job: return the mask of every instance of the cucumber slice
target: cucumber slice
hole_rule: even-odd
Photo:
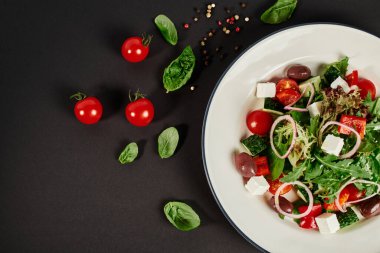
[[[338,213],[337,216],[338,221],[340,225],[340,228],[343,228],[351,225],[359,221],[359,217],[357,215],[352,209],[353,208],[347,208],[347,212],[343,213]]]
[[[310,83],[314,86],[315,92],[319,92],[320,90],[321,79],[320,76],[315,76],[301,83],[300,83],[299,87],[301,92],[305,89],[307,84]],[[310,97],[310,91],[306,91],[304,95],[304,97]]]

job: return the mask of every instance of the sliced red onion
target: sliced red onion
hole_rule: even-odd
[[[346,212],[346,206],[348,206],[350,204],[358,203],[362,201],[366,200],[380,193],[380,184],[376,183],[371,181],[358,179],[359,180],[351,180],[347,182],[343,185],[341,187],[338,191],[337,193],[337,197],[335,200],[335,204],[340,211],[342,212]],[[348,185],[352,184],[354,183],[360,183],[376,185],[377,187],[377,191],[371,195],[364,198],[362,198],[358,200],[346,202],[343,206],[339,204],[339,199],[341,191]]]
[[[310,87],[310,93],[311,91],[310,97],[306,106],[307,108],[310,105],[313,99],[315,94],[315,90],[313,85],[310,83],[305,84],[306,87],[305,88],[298,99],[294,102],[284,107],[285,110],[292,110],[300,112],[305,112],[309,111],[305,108],[303,108],[291,107],[295,104],[301,99],[306,92],[307,88]]]
[[[359,147],[361,143],[361,137],[359,133],[354,129],[346,125],[336,121],[329,121],[322,127],[319,133],[319,142],[321,142],[322,135],[324,131],[328,126],[332,125],[336,125],[340,126],[349,130],[355,134],[357,139],[355,146],[348,152],[347,153],[340,156],[339,157],[343,159],[348,158],[355,154]]]
[[[274,196],[275,204],[275,206],[278,212],[283,215],[291,218],[298,219],[307,216],[312,211],[313,205],[313,197],[312,193],[308,187],[299,181],[296,181],[288,183],[283,183],[277,190]],[[303,187],[306,191],[308,195],[309,199],[309,202],[307,210],[304,213],[300,214],[290,214],[285,212],[280,208],[279,197],[282,190],[289,185],[297,185]]]
[[[287,115],[285,115],[277,118],[272,125],[270,132],[270,141],[271,147],[273,151],[276,155],[277,156],[282,159],[286,158],[290,153],[292,150],[296,140],[297,131],[296,128],[296,124],[294,120],[291,116]],[[293,134],[292,141],[287,151],[284,155],[280,155],[276,149],[273,142],[273,136],[275,128],[278,124],[278,123],[282,121],[285,120],[289,121],[292,125]]]

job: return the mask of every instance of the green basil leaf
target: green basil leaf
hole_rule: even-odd
[[[154,21],[156,25],[160,31],[165,40],[172,45],[176,45],[178,41],[178,38],[177,31],[173,22],[166,16],[162,14],[161,14],[157,16]]]
[[[118,159],[121,164],[124,164],[133,162],[136,158],[138,154],[138,146],[135,142],[131,142],[133,143],[128,144],[125,148],[121,153]]]
[[[158,140],[158,152],[161,158],[167,158],[171,157],[174,153],[178,144],[179,140],[179,135],[177,129],[174,127],[170,127],[166,129],[159,135]]]
[[[188,80],[190,79],[194,69],[196,59],[194,54],[190,46],[187,46],[183,51],[179,57],[172,61],[168,67],[164,69],[163,80],[164,88],[169,92],[174,91],[180,88],[187,83]]]
[[[290,18],[295,9],[297,4],[297,0],[277,0],[277,2],[264,12],[261,16],[261,21],[265,23],[272,24],[278,24],[284,22]]]
[[[164,207],[164,212],[166,216],[166,217],[173,226],[182,231],[188,231],[192,230],[196,228],[200,225],[200,219],[197,213],[188,205],[184,203],[180,202],[168,202]]]

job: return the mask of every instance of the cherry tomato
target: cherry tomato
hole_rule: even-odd
[[[299,87],[296,81],[292,80],[293,79],[285,78],[287,79],[282,79],[277,82],[276,89],[276,93],[282,92],[282,91],[286,90],[291,89],[295,91],[300,92]]]
[[[80,92],[78,92],[70,97],[70,98],[74,98],[79,101],[77,101],[74,108],[74,113],[76,117],[81,123],[86,124],[93,124],[97,123],[100,119],[102,115],[103,111],[103,108],[101,102],[95,97],[86,97],[86,95]]]
[[[348,200],[349,196],[349,191],[346,186],[341,192],[339,196],[339,202],[342,207]],[[325,210],[334,211],[339,211],[339,210],[335,204],[335,201],[331,203],[324,203],[323,206]]]
[[[296,91],[292,89],[287,89],[276,93],[276,97],[280,102],[282,104],[285,106],[293,103],[297,101],[300,97],[301,96],[300,92]]]
[[[151,41],[152,36],[148,36],[146,39],[143,35],[143,37],[131,37],[125,40],[122,46],[121,51],[122,55],[124,59],[130,62],[140,62],[144,60],[147,56],[149,52],[149,45]]]
[[[128,104],[125,109],[125,114],[128,121],[133,125],[141,127],[143,126],[147,126],[153,120],[154,116],[154,106],[150,100],[146,98],[144,98],[142,94],[138,92],[135,95],[135,99]]]
[[[259,110],[257,110],[249,113],[246,118],[246,123],[249,130],[254,134],[260,135],[262,136],[268,134],[270,130],[273,123],[273,119],[270,113]]]
[[[280,180],[283,176],[282,174],[279,178],[273,181],[271,179],[267,178],[267,181],[270,187],[269,190],[272,194],[275,194],[278,188],[283,184]],[[286,194],[288,192],[292,189],[292,185],[287,185],[289,186],[284,187],[282,191],[281,190],[280,195]]]
[[[345,187],[349,193],[349,196],[347,200],[348,201],[355,201],[360,199],[364,197],[366,192],[365,190],[359,190],[354,184],[350,184]]]
[[[375,86],[370,80],[362,78],[359,78],[357,85],[360,90],[360,96],[363,100],[364,99],[367,97],[368,92],[370,92],[372,101],[373,100],[375,100],[376,92],[376,88]]]

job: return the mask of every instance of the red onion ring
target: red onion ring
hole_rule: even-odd
[[[306,87],[305,88],[298,99],[294,102],[284,107],[285,110],[294,110],[300,112],[305,112],[309,111],[305,108],[303,108],[291,107],[295,104],[301,99],[306,92],[307,88],[310,87],[310,93],[311,91],[310,97],[306,106],[307,107],[311,104],[313,97],[314,99],[315,91],[314,86],[310,83],[305,84]]]
[[[348,204],[358,203],[365,200],[370,198],[380,193],[380,184],[370,181],[366,180],[362,180],[358,179],[359,180],[351,180],[347,182],[343,185],[340,188],[337,193],[337,197],[335,200],[335,204],[339,210],[339,211],[344,212],[346,212],[347,211],[346,206],[350,205]],[[362,198],[358,200],[346,202],[343,206],[339,204],[339,199],[341,191],[348,185],[355,183],[360,183],[376,185],[377,187],[377,191],[373,194],[364,198]]]
[[[346,158],[348,158],[355,154],[355,153],[358,149],[361,143],[361,138],[359,133],[354,129],[346,125],[336,121],[329,121],[320,129],[319,136],[319,144],[321,141],[322,135],[324,131],[328,126],[332,125],[336,125],[340,126],[349,130],[355,134],[357,139],[355,146],[348,152],[347,153],[340,156],[339,157],[343,159]]]
[[[295,181],[293,182],[287,183],[283,183],[277,190],[274,196],[275,204],[275,206],[278,212],[281,214],[291,218],[298,219],[306,216],[309,215],[312,210],[313,204],[313,197],[312,193],[308,187],[299,181]],[[300,214],[290,214],[283,211],[280,207],[279,200],[280,193],[287,185],[297,185],[303,187],[306,191],[309,197],[309,202],[307,210],[304,213]]]
[[[271,147],[276,156],[282,159],[286,158],[290,153],[292,150],[296,140],[297,131],[296,128],[296,124],[294,120],[291,116],[287,115],[284,115],[277,118],[272,125],[270,132],[270,141]],[[278,123],[282,121],[285,120],[289,121],[292,125],[293,134],[292,141],[287,151],[284,155],[280,155],[276,149],[273,142],[273,136],[275,128],[278,124]]]

